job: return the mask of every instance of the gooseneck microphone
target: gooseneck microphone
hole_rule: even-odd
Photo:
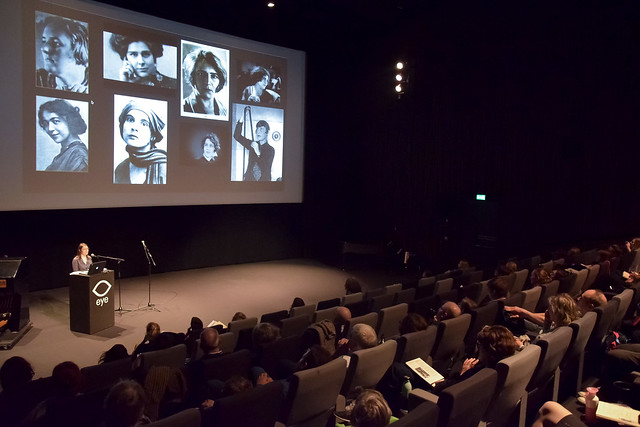
[[[147,249],[148,250],[144,240],[141,241],[141,242],[146,252]]]

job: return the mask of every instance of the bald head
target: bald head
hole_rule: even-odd
[[[351,312],[349,308],[343,306],[339,306],[336,311],[336,315],[335,319],[337,324],[342,324],[347,323],[350,319],[351,321],[352,316]]]
[[[447,301],[440,308],[437,313],[436,318],[437,321],[447,320],[448,319],[457,317],[461,315],[461,310],[459,306],[453,302]]]
[[[577,304],[580,311],[582,315],[590,311],[593,311],[597,307],[601,306],[607,303],[606,297],[602,291],[598,289],[589,289],[584,292],[578,300]]]
[[[200,338],[200,346],[204,353],[205,354],[214,353],[219,351],[219,346],[220,340],[218,331],[216,329],[209,327],[203,329]]]
[[[377,335],[374,329],[369,325],[360,323],[352,326],[348,333],[349,345],[349,349],[353,351],[375,347],[377,344]]]

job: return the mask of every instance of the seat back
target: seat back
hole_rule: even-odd
[[[540,357],[533,375],[527,386],[527,391],[531,391],[547,384],[554,374],[564,357],[572,339],[573,329],[568,326],[563,326],[555,329],[551,332],[543,335],[535,341],[535,345],[538,345],[541,349]]]
[[[370,326],[375,330],[377,326],[378,318],[378,313],[372,312],[361,316],[353,317],[347,322],[347,329],[346,334],[350,330],[353,325],[361,323],[366,324]]]
[[[500,309],[500,305],[498,301],[494,300],[483,306],[481,306],[471,310],[471,321],[465,340],[465,348],[467,354],[472,354],[474,350],[478,333],[484,326],[496,324],[498,314]]]
[[[398,345],[398,351],[396,360],[403,363],[407,361],[412,360],[419,357],[426,362],[429,362],[430,355],[436,339],[437,333],[437,326],[431,325],[426,330],[409,333],[400,336],[396,338]]]
[[[460,299],[465,298],[469,298],[479,304],[483,289],[483,284],[480,282],[474,282],[464,286],[460,290],[459,295]],[[479,272],[482,273],[482,271]]]
[[[540,267],[544,269],[547,273],[552,273],[553,267],[553,260],[551,260],[540,264]]]
[[[164,349],[141,353],[139,356],[140,366],[144,371],[148,371],[152,366],[165,366],[180,369],[184,366],[187,355],[187,349],[185,344],[180,344]]]
[[[295,317],[303,315],[307,316],[309,318],[309,322],[313,321],[313,316],[316,309],[316,308],[315,304],[308,304],[306,305],[297,307],[293,307],[291,310],[290,317]]]
[[[522,269],[515,272],[515,279],[510,290],[511,295],[522,291],[528,277],[529,273],[528,269]]]
[[[535,312],[543,312],[547,310],[548,304],[548,298],[551,296],[557,295],[560,283],[558,280],[554,280],[549,283],[540,285],[541,290],[541,294],[538,303],[536,307]]]
[[[569,326],[572,330],[572,336],[566,352],[559,366],[563,380],[567,376],[567,372],[576,369],[576,380],[575,387],[569,389],[568,394],[576,393],[580,390],[582,383],[582,375],[584,360],[584,352],[597,320],[597,314],[594,312],[587,312],[580,318],[572,322]],[[556,402],[560,391],[560,378],[554,384],[553,396]]]
[[[229,353],[234,351],[236,347],[238,339],[237,335],[232,332],[227,332],[219,335],[220,341],[219,346],[220,350],[224,353]]]
[[[484,368],[467,379],[444,389],[439,395],[438,404],[440,412],[438,425],[442,427],[452,426],[461,427],[477,427],[489,404],[492,398],[496,388],[498,377],[496,370],[489,368]]]
[[[217,357],[203,360],[203,372],[205,380],[217,379],[224,382],[234,375],[240,375],[248,378],[252,362],[252,353],[248,350],[244,349],[228,354],[223,354]]]
[[[389,340],[373,348],[358,350],[352,354],[344,381],[341,388],[341,395],[348,396],[358,386],[365,388],[374,388],[394,361],[397,345],[396,340]]]
[[[385,286],[385,293],[388,294],[395,294],[401,291],[402,291],[402,283],[396,283],[394,284],[393,284]]]
[[[600,272],[600,264],[594,264],[587,267],[588,273],[587,277],[582,287],[581,292],[583,292],[586,290],[591,288]]]
[[[260,323],[270,323],[276,326],[280,327],[280,321],[285,318],[289,317],[289,312],[286,310],[281,310],[277,311],[263,314],[260,319]]]
[[[393,424],[394,427],[436,427],[439,419],[439,407],[431,402],[424,402],[411,410],[408,413]]]
[[[521,291],[514,294],[512,294],[503,300],[505,306],[517,306],[521,307],[523,303],[525,298],[525,293],[524,295]]]
[[[631,289],[626,289],[613,297],[612,299],[618,300],[618,307],[614,316],[611,323],[610,330],[619,330],[622,323],[632,301],[634,296],[634,291]]]
[[[374,312],[378,312],[384,308],[391,307],[395,298],[396,294],[385,294],[374,297],[370,300],[369,310]]]
[[[446,278],[448,279],[444,279],[436,281],[435,285],[434,294],[439,295],[452,291],[454,279],[452,278]]]
[[[97,390],[109,388],[121,379],[131,378],[132,374],[132,361],[130,357],[107,363],[84,367],[80,370],[83,380],[83,393],[88,393]]]
[[[306,329],[310,324],[310,317],[305,314],[300,315],[284,319],[281,322],[280,333],[282,338],[293,336],[299,336],[303,334]]]
[[[579,271],[573,270],[571,271],[576,275],[576,279],[574,283],[572,288],[567,292],[571,296],[575,298],[582,293],[582,289],[586,281],[589,274],[589,269],[584,269]]]
[[[386,338],[386,339],[400,335],[399,328],[400,322],[408,314],[408,304],[404,303],[381,309],[378,318],[378,323],[376,328],[377,336],[380,338]]]
[[[301,357],[303,352],[301,335],[297,335],[279,339],[271,343],[259,345],[256,350],[255,365],[262,367],[273,379],[282,379],[289,375],[290,371],[284,372],[281,368],[281,361],[287,360],[293,363],[297,362]]]
[[[341,305],[345,305],[362,301],[364,296],[365,295],[361,292],[357,292],[357,293],[348,294],[343,296],[342,298]]]
[[[175,414],[148,424],[151,427],[172,427],[176,426],[185,427],[200,427],[202,422],[201,411],[197,408],[189,408]]]
[[[610,330],[611,325],[617,313],[619,301],[613,298],[605,304],[594,309],[597,316],[596,322],[587,345],[587,351],[595,353],[601,353],[601,344],[604,337]]]
[[[522,308],[534,313],[538,303],[542,292],[542,288],[540,286],[536,286],[530,289],[520,292],[525,295],[522,304]]]
[[[313,323],[317,323],[323,320],[328,320],[332,322],[335,320],[337,311],[337,306],[327,308],[323,309],[319,309],[314,312]]]
[[[570,295],[574,287],[577,276],[575,273],[571,272],[570,274],[564,277],[559,278],[559,287],[557,292],[558,294],[565,293],[569,293]]]
[[[416,288],[410,288],[402,290],[395,294],[394,303],[395,304],[405,303],[409,304],[413,302],[415,299],[416,292]]]
[[[482,420],[497,425],[504,425],[512,416],[525,393],[525,389],[531,378],[539,360],[541,350],[539,346],[534,345],[530,345],[525,347],[522,351],[499,362],[496,367],[498,374],[498,380],[495,394]]]
[[[440,300],[437,295],[432,295],[434,296],[419,299],[415,299],[409,306],[409,312],[416,313],[421,315],[427,319],[433,318],[437,305]]]
[[[313,424],[324,426],[331,415],[346,375],[347,367],[346,359],[337,358],[321,366],[297,372],[290,378],[290,387],[280,419],[285,425],[295,425],[304,423],[313,420],[318,422]]]
[[[222,398],[216,400],[211,410],[205,413],[203,425],[220,426],[240,426],[263,427],[273,427],[276,421],[284,399],[283,392],[283,384],[279,381],[276,381],[260,386],[254,388],[250,391]]]
[[[417,287],[432,285],[430,284],[435,284],[436,280],[436,276],[431,276],[427,277],[419,278]]]
[[[369,300],[363,300],[365,299],[359,301],[346,304],[343,305],[350,310],[352,316],[361,316],[366,314],[370,312],[369,308],[370,302]]]
[[[335,307],[339,306],[341,303],[341,299],[339,298],[331,298],[333,299],[322,300],[324,301],[319,301],[317,304],[316,310],[323,310],[328,308]]]
[[[438,328],[436,342],[432,351],[433,364],[436,370],[440,370],[442,364],[449,360],[458,352],[464,349],[464,340],[469,328],[471,320],[471,314],[465,313],[455,318],[444,320],[438,323]]]

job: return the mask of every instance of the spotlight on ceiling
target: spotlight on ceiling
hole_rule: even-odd
[[[404,62],[398,61],[396,65],[396,69],[398,70],[402,70],[403,69],[405,65]]]
[[[397,61],[395,65],[396,72],[395,73],[395,81],[394,83],[395,87],[395,91],[399,99],[405,93],[408,82],[408,69],[406,61]]]
[[[276,7],[275,6],[275,2],[269,1],[271,2],[267,2],[267,7],[272,8]]]

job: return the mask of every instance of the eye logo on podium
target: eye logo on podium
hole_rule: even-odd
[[[92,291],[98,298],[101,298],[108,294],[112,286],[107,280],[100,280],[94,287]],[[98,292],[99,286],[100,288],[102,284],[106,285],[106,289],[101,293]]]

